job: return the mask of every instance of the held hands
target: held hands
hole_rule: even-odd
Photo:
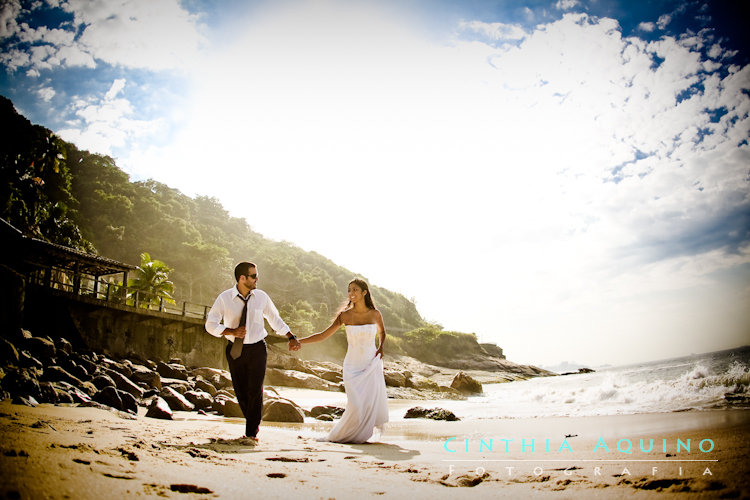
[[[288,347],[289,351],[296,351],[300,350],[301,346],[301,344],[295,337],[289,339],[288,343]]]

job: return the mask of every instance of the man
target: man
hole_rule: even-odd
[[[217,337],[225,337],[231,340],[225,349],[236,397],[246,420],[245,436],[257,442],[257,435],[262,415],[263,395],[263,384],[266,367],[267,353],[264,339],[267,335],[264,325],[264,317],[277,334],[288,337],[289,350],[298,350],[301,345],[281,317],[267,293],[257,289],[258,275],[257,267],[251,262],[240,262],[235,269],[236,286],[224,291],[218,296],[209,312],[205,325],[207,332]]]

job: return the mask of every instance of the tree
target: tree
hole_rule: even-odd
[[[151,305],[159,305],[163,301],[175,304],[173,296],[174,290],[174,286],[173,282],[169,280],[169,273],[173,270],[160,260],[152,259],[148,253],[145,252],[141,254],[141,263],[137,268],[138,276],[128,281],[128,287],[138,292],[138,303],[147,307]]]

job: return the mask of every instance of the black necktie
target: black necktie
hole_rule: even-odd
[[[230,351],[230,355],[232,359],[236,359],[240,357],[242,353],[244,341],[244,338],[239,338],[235,337]],[[239,323],[238,327],[245,326],[246,324],[246,318],[248,310],[248,302],[250,295],[248,294],[247,298],[244,298],[240,295],[237,296],[242,300],[243,300],[244,304]]]

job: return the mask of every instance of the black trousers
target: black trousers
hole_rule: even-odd
[[[235,392],[239,405],[246,419],[246,428],[245,435],[249,437],[257,436],[262,416],[263,398],[263,387],[267,358],[266,342],[262,340],[256,343],[244,345],[241,356],[234,360],[230,355],[232,343],[228,344],[226,348],[226,356],[229,366]]]

